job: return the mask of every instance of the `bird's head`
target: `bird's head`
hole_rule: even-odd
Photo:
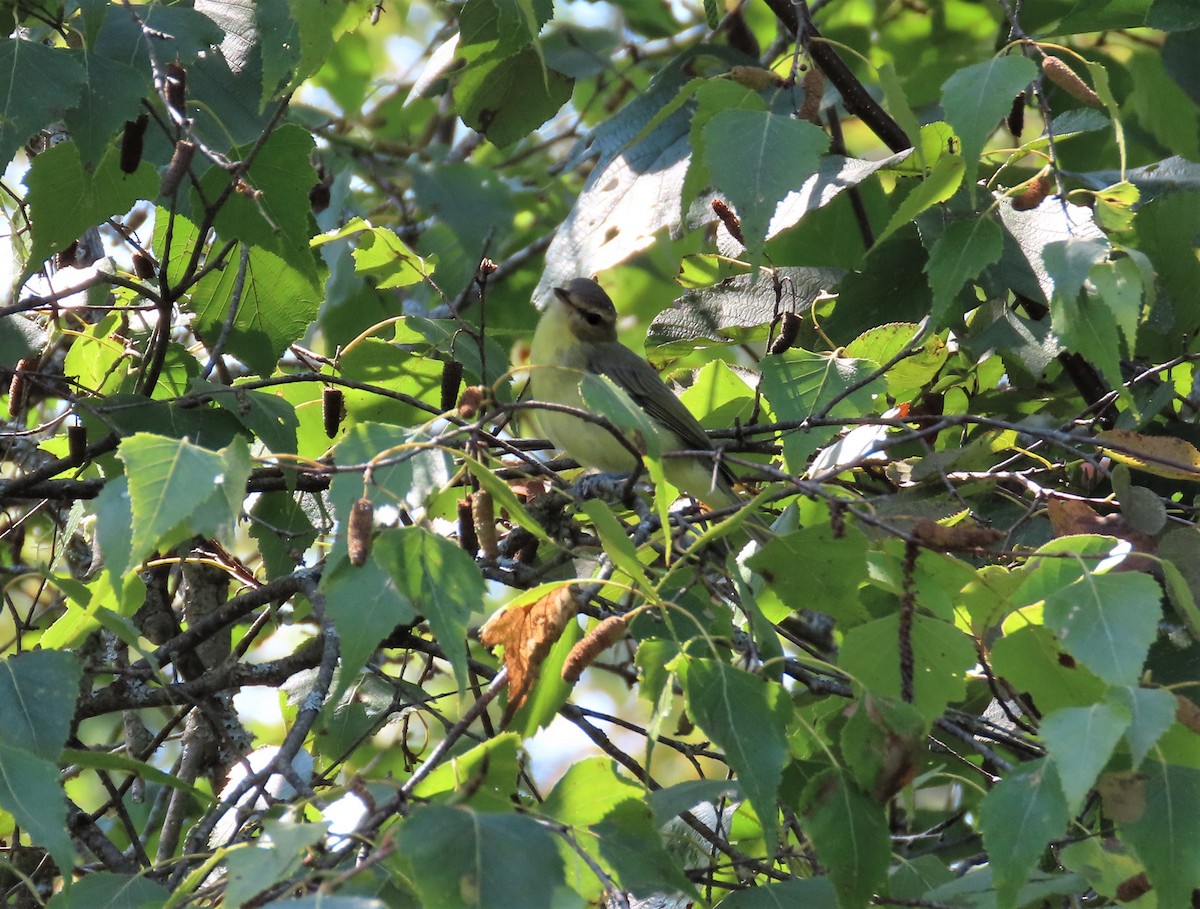
[[[586,278],[575,278],[562,287],[554,288],[554,294],[565,308],[571,332],[579,342],[616,342],[616,310],[609,296],[596,281]]]

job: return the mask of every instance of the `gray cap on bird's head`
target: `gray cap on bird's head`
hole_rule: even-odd
[[[611,299],[598,282],[592,279],[580,277],[571,280],[565,285],[554,289],[555,295],[566,305],[573,333],[580,341],[611,341],[616,339],[616,311]]]

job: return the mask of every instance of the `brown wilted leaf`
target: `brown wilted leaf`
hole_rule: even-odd
[[[1053,496],[1048,500],[1048,515],[1056,536],[1064,536],[1084,534],[1095,534],[1111,536],[1128,541],[1136,552],[1154,555],[1157,551],[1157,541],[1152,537],[1134,530],[1121,514],[1101,515],[1084,502]],[[1155,568],[1154,560],[1131,555],[1112,570],[1117,571],[1136,571],[1153,572]]]
[[[1116,889],[1115,895],[1120,902],[1130,902],[1151,891],[1152,887],[1144,871],[1121,882]]]
[[[1103,773],[1097,783],[1096,789],[1100,793],[1106,814],[1120,823],[1131,823],[1140,819],[1145,811],[1145,777],[1141,774],[1133,772]]]
[[[487,647],[504,646],[504,660],[509,676],[509,706],[505,716],[505,724],[522,705],[537,679],[542,663],[570,620],[576,615],[577,609],[571,588],[564,585],[530,604],[509,608],[490,619],[481,629],[480,640]]]
[[[919,542],[930,548],[946,551],[971,550],[985,547],[995,544],[1004,538],[1005,534],[998,530],[965,523],[952,526],[946,526],[926,518],[918,521],[913,528],[913,534]]]

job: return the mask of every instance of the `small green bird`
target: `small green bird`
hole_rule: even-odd
[[[588,410],[579,388],[584,372],[608,377],[642,408],[658,431],[661,452],[712,450],[713,446],[701,425],[667,386],[649,363],[617,340],[615,307],[604,289],[595,280],[577,278],[556,289],[535,331],[530,356],[530,386],[533,399]],[[637,465],[632,453],[604,427],[564,413],[540,409],[536,418],[543,433],[558,447],[582,465],[612,472],[631,472]],[[733,488],[733,475],[721,464],[714,470],[713,458],[663,458],[664,471],[671,484],[715,509],[735,505],[741,500]],[[760,524],[751,530],[749,522],[746,527],[758,539],[766,538],[765,527]]]

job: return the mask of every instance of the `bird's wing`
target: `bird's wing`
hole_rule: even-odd
[[[594,344],[589,357],[588,370],[608,377],[626,392],[646,413],[651,419],[672,431],[688,449],[712,449],[712,444],[700,423],[666,385],[652,366],[630,349],[618,343]]]

